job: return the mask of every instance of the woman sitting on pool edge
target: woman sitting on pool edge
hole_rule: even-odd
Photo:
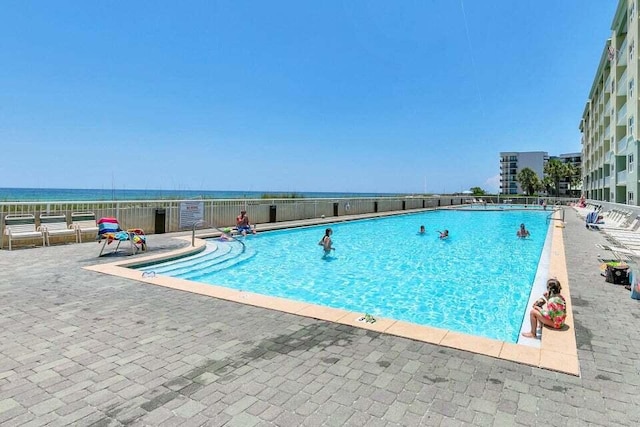
[[[522,336],[529,338],[537,338],[537,332],[538,326],[546,325],[554,329],[559,329],[563,327],[566,316],[566,302],[564,298],[560,293],[561,289],[561,285],[557,279],[552,278],[547,281],[547,291],[544,296],[536,301],[530,311],[531,332],[522,332]]]

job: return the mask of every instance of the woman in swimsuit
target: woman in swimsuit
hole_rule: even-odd
[[[334,250],[336,249],[332,247],[332,239],[331,241],[332,229],[330,228],[325,229],[325,234],[318,244],[321,246],[323,246],[324,252],[323,258],[327,257],[333,249]]]
[[[525,238],[530,237],[530,232],[525,228],[525,224],[523,222],[520,226],[519,230],[517,232],[517,237],[521,238]]]

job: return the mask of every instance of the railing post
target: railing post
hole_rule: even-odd
[[[198,224],[204,224],[206,223],[202,220],[197,220],[199,221],[195,221],[192,225],[192,242],[191,246],[194,247],[195,245],[195,229]]]

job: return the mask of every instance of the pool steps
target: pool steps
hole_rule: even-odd
[[[207,243],[206,249],[200,254],[183,259],[175,260],[162,265],[149,267],[146,271],[151,271],[161,275],[167,275],[184,279],[194,279],[207,274],[227,268],[231,267],[252,257],[255,255],[255,251],[249,248],[243,251],[243,246],[238,242],[233,241],[225,242],[218,241],[214,243]]]

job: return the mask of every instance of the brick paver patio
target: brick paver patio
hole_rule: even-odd
[[[640,409],[637,398],[640,382],[640,302],[631,300],[625,288],[606,283],[600,275],[598,255],[608,256],[594,244],[606,242],[601,233],[588,231],[572,211],[567,209],[567,225],[564,232],[582,377],[575,377],[425,343],[154,286],[81,269],[97,262],[111,262],[114,258],[98,259],[99,245],[88,243],[0,252],[0,425],[94,425],[99,426],[144,425],[308,426],[463,425],[639,425]],[[166,236],[150,236],[150,247],[155,253],[185,244]]]

